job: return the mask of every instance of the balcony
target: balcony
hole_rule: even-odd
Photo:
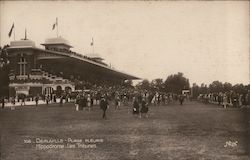
[[[29,78],[32,80],[40,80],[44,77],[41,75],[29,75]]]
[[[19,75],[15,77],[17,78],[15,79],[22,80],[28,79],[28,75]]]

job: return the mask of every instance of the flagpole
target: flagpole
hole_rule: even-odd
[[[15,26],[14,28],[14,42],[15,40]]]
[[[25,38],[23,39],[27,40],[27,32],[25,27]]]
[[[56,22],[57,30],[57,39],[58,37],[58,18],[56,18]]]
[[[92,37],[92,51],[94,55],[94,41]]]

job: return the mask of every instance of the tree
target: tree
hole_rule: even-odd
[[[223,85],[223,90],[224,92],[228,92],[232,90],[232,84],[227,82],[226,81]]]
[[[151,89],[150,82],[146,79],[144,79],[144,80],[136,85],[137,88],[139,89],[146,90],[150,90]]]
[[[200,90],[200,87],[195,83],[193,83],[192,90],[192,92],[191,93],[193,98],[197,98],[198,97],[200,93],[199,94]]]
[[[159,91],[161,91],[162,92],[164,87],[163,83],[163,79],[158,78],[151,81],[151,87],[156,90]]]
[[[207,85],[206,85],[203,83],[202,82],[199,93],[202,94],[207,94],[208,93],[208,89]]]
[[[218,93],[223,91],[223,83],[218,81],[213,81],[209,86],[209,91],[212,93]]]
[[[6,51],[3,49],[7,48],[5,46],[2,50],[0,47],[0,98],[3,97],[8,97],[9,95],[9,64],[8,55]]]
[[[250,88],[250,84],[249,83],[246,87],[246,88],[249,92]]]
[[[166,81],[164,83],[165,86],[165,90],[168,92],[176,93],[177,94],[181,94],[182,90],[185,89],[189,89],[190,85],[189,87],[189,80],[182,75],[184,74],[179,72],[178,74],[171,75],[167,77]]]
[[[245,93],[247,93],[247,91],[244,85],[242,84],[237,84],[232,87],[232,88],[234,92],[242,94]]]

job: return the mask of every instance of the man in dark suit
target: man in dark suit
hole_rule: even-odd
[[[36,107],[37,105],[38,107],[39,96],[38,94],[35,98]]]
[[[180,96],[179,94],[179,99],[180,105],[183,105],[184,97],[185,96],[181,94]]]
[[[4,108],[5,104],[5,98],[3,96],[1,99],[2,108]]]
[[[103,97],[102,96],[100,103],[100,108],[103,110],[103,114],[102,118],[105,119],[106,119],[106,111],[108,107],[109,104],[108,103],[107,98]]]

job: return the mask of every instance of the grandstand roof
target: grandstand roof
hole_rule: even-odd
[[[15,48],[30,47],[35,47],[35,42],[31,40],[25,39],[21,40],[17,40],[13,41],[10,42],[10,48]]]
[[[139,78],[122,72],[110,67],[104,63],[101,63],[101,61],[96,61],[91,58],[95,57],[99,57],[99,55],[92,55],[93,57],[84,56],[84,55],[68,50],[67,51],[61,50],[55,50],[43,49],[35,47],[35,43],[33,41],[29,40],[21,40],[19,41],[12,41],[10,47],[8,48],[12,53],[16,49],[34,49],[41,52],[35,52],[38,53],[42,54],[46,55],[44,56],[39,60],[41,61],[54,66],[56,66],[52,64],[57,64],[64,67],[58,68],[61,69],[65,68],[65,66],[70,66],[72,67],[67,67],[72,69],[73,65],[79,74],[88,75],[92,75],[106,77],[105,79],[119,79],[123,80],[128,79],[139,79]],[[70,46],[67,41],[61,37],[57,37],[59,38],[55,38],[47,39],[44,44],[62,44]],[[54,59],[53,56],[45,56],[48,54],[44,54],[45,52],[51,54],[49,55],[54,55]],[[61,58],[56,58],[61,55]],[[68,72],[72,72],[72,70]]]
[[[44,41],[46,42],[40,45],[49,45],[62,44],[67,46],[71,48],[72,47],[67,40],[61,37],[58,37],[54,38],[49,38]]]

